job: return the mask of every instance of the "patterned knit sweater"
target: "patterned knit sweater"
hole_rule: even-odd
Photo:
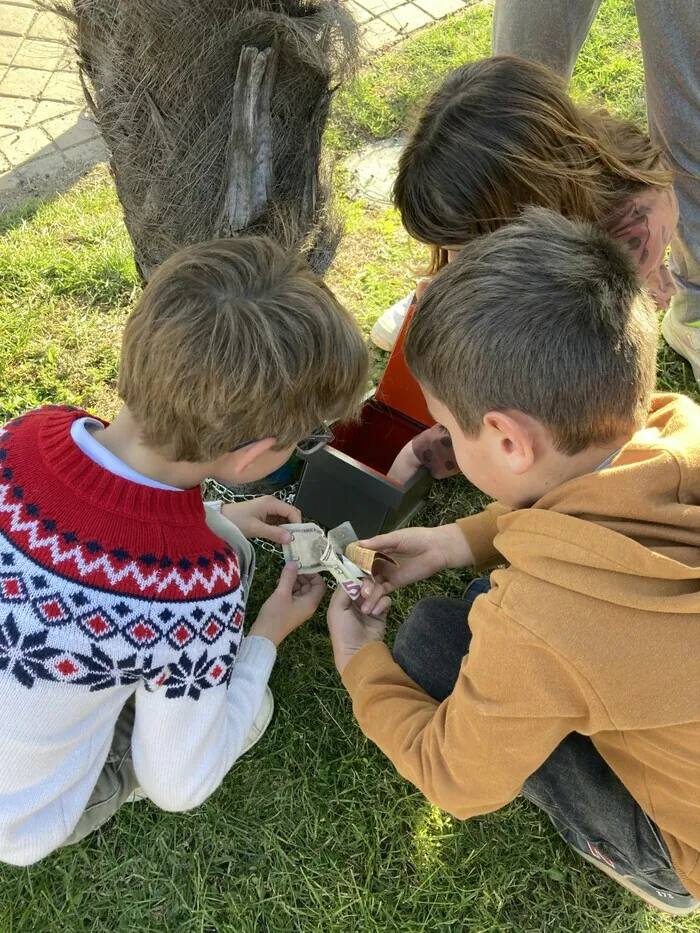
[[[143,790],[158,806],[181,811],[200,804],[215,790],[238,755],[261,702],[276,654],[268,639],[241,637],[244,607],[236,553],[208,529],[199,489],[173,492],[143,486],[114,475],[88,458],[71,439],[71,424],[86,412],[51,406],[15,419],[0,432],[0,709],[0,860],[27,865],[52,851],[69,836],[82,813],[109,752],[114,725],[126,700],[135,693],[136,715],[132,743],[134,768]]]

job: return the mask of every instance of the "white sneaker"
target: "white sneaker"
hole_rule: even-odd
[[[661,327],[662,333],[669,346],[677,353],[683,357],[691,364],[695,378],[700,383],[700,327],[689,326],[678,321],[672,307],[665,315]]]
[[[268,727],[272,718],[274,711],[274,700],[270,689],[267,686],[261,707],[245,740],[241,754],[245,754],[261,739]]]
[[[404,322],[415,293],[412,292],[385,311],[376,322],[371,333],[371,338],[375,345],[388,352],[392,351]]]

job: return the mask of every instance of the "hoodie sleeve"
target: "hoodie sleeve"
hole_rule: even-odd
[[[525,780],[546,760],[560,742],[572,731],[589,732],[594,717],[598,728],[610,720],[583,678],[553,649],[510,618],[488,599],[480,598],[469,613],[473,639],[452,694],[441,704],[431,698],[397,666],[385,644],[367,645],[347,665],[342,679],[352,698],[354,712],[364,733],[389,757],[401,775],[418,787],[431,802],[461,819],[494,811],[517,797]]]
[[[472,553],[474,562],[474,568],[478,571],[487,570],[505,561],[494,545],[494,539],[499,532],[497,519],[511,511],[498,502],[493,502],[485,509],[479,513],[458,520],[457,524],[464,535]]]

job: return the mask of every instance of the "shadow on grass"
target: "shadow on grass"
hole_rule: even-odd
[[[78,127],[72,126],[57,138],[54,144],[48,144],[23,163],[2,176],[2,200],[0,204],[0,237],[21,223],[33,218],[39,208],[67,191],[92,168],[108,156],[100,137],[79,143],[77,139]]]

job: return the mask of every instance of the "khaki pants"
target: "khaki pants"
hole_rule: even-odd
[[[131,752],[131,740],[135,715],[135,703],[133,695],[125,704],[116,722],[111,747],[103,768],[85,809],[73,832],[63,844],[70,845],[80,841],[112,817],[138,786],[138,780],[134,771]],[[228,543],[237,554],[244,598],[247,598],[255,567],[255,553],[253,548],[237,527],[217,512],[207,507],[206,512],[208,526],[213,532]]]

